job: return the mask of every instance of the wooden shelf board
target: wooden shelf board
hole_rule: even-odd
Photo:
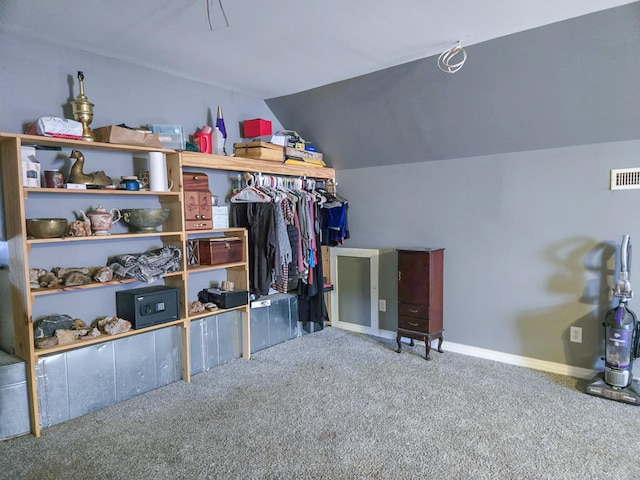
[[[279,161],[275,161],[245,158],[241,157],[225,156],[192,152],[182,152],[182,166],[187,167],[246,172],[258,172],[288,176],[304,176],[313,178],[330,179],[335,179],[335,169],[328,167],[311,167],[285,164]]]
[[[23,189],[25,193],[44,193],[67,194],[84,194],[115,195],[125,195],[160,196],[179,196],[180,192],[172,192],[149,191],[145,190],[133,191],[121,189],[77,189],[25,187]]]
[[[170,236],[181,238],[183,233],[180,231],[168,231],[166,232],[140,233],[112,234],[108,235],[96,235],[81,237],[64,237],[40,239],[36,238],[27,238],[27,244],[45,244],[65,242],[86,241],[91,241],[115,239],[128,239],[150,237],[172,237]]]
[[[51,147],[56,147],[72,149],[73,148],[80,148],[90,150],[97,150],[123,152],[129,152],[133,151],[146,152],[176,153],[174,149],[153,148],[131,145],[114,144],[99,142],[88,142],[80,140],[74,140],[33,135],[0,132],[0,142],[17,138],[24,146],[33,145],[39,145]]]
[[[227,312],[239,310],[244,310],[248,308],[248,305],[243,305],[241,306],[235,307],[228,309],[223,309],[219,308],[215,310],[208,310],[197,314],[193,314],[188,317],[190,321],[196,320],[210,316],[217,315]]]
[[[96,282],[84,285],[73,286],[69,287],[49,288],[31,289],[31,294],[34,296],[39,296],[51,294],[57,294],[65,292],[73,292],[73,291],[112,286],[116,285],[134,283],[139,281],[133,278],[121,278],[106,282]],[[183,274],[182,270],[177,272],[170,272],[165,274],[162,278],[178,276]]]
[[[189,230],[185,231],[190,238],[197,239],[197,235],[201,234],[205,234],[218,233],[216,234],[232,233],[237,234],[238,232],[242,232],[247,229],[243,227],[230,227],[232,228],[220,229],[196,230]]]
[[[116,335],[112,335],[102,334],[98,337],[85,340],[76,340],[70,344],[54,346],[54,347],[43,349],[34,348],[34,355],[37,357],[79,348],[90,345],[116,340],[122,338],[172,326],[184,324],[185,320],[181,319],[177,320],[139,329],[132,329],[124,333]]]
[[[222,269],[238,267],[243,267],[247,265],[247,262],[234,262],[230,263],[216,265],[192,265],[187,267],[187,273],[195,273]]]

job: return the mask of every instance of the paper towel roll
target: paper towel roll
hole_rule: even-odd
[[[160,191],[165,192],[169,190],[168,184],[165,154],[160,152],[149,152],[149,174],[150,190],[155,191]]]

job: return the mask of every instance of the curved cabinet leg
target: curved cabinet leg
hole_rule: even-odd
[[[398,332],[396,340],[398,347],[396,351],[397,353],[401,353],[401,336]]]
[[[443,337],[442,332],[439,337],[438,345],[437,347],[437,351],[441,353],[445,353],[444,352],[441,347],[442,347],[443,339]]]
[[[427,361],[431,360],[430,352],[431,350],[430,341],[432,340],[428,337],[425,337],[425,345],[426,349],[425,354],[425,358]]]

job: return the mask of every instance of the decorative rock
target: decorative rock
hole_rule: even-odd
[[[68,329],[59,329],[55,331],[55,332],[59,345],[65,345],[73,343],[76,338],[73,331]]]
[[[74,330],[89,329],[89,326],[81,319],[74,319],[70,329]]]
[[[53,315],[41,318],[35,322],[34,335],[35,338],[47,337],[51,337],[55,335],[55,330],[60,329],[69,329],[73,323],[73,319],[68,315],[64,314],[62,315]]]
[[[87,267],[74,267],[70,268],[64,267],[54,267],[51,271],[58,277],[62,279],[64,278],[69,274],[75,272],[80,272],[84,274],[89,274],[91,270]]]
[[[68,235],[77,237],[90,236],[91,234],[90,226],[83,221],[76,220],[70,223],[68,227]]]
[[[54,346],[58,344],[58,338],[55,336],[52,336],[48,337],[43,337],[35,339],[35,347],[40,349],[53,347]]]
[[[111,317],[106,317],[99,319],[95,322],[98,329],[103,332],[109,335],[115,335],[127,332],[131,329],[131,323],[123,319],[122,319],[115,316]]]
[[[39,277],[44,274],[49,272],[46,271],[48,270],[42,269],[30,269],[29,272],[30,287],[33,288],[40,288]]]
[[[86,335],[79,337],[80,340],[87,340],[93,338],[99,337],[101,334],[98,328],[91,328]]]
[[[102,283],[111,281],[113,278],[113,273],[112,271],[109,267],[105,266],[101,267],[98,271],[93,274],[93,279],[98,282]]]
[[[91,327],[87,326],[83,320],[79,319],[75,319],[70,327],[76,337],[79,338],[87,335],[91,331]]]
[[[189,313],[192,314],[199,313],[205,310],[205,308],[203,304],[199,301],[189,302]]]
[[[92,283],[92,280],[88,273],[84,273],[80,271],[71,271],[65,275],[64,280],[64,285],[68,287],[83,285],[86,285]]]
[[[47,272],[39,276],[38,280],[40,287],[47,288],[55,288],[60,286],[61,280],[51,272]]]

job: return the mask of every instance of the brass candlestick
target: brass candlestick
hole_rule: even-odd
[[[75,100],[71,102],[73,110],[74,119],[82,123],[83,127],[83,132],[82,139],[85,141],[95,141],[94,136],[92,131],[89,127],[93,118],[93,110],[94,104],[90,103],[84,93],[84,76],[82,71],[78,71],[77,75],[79,82],[80,93]]]

